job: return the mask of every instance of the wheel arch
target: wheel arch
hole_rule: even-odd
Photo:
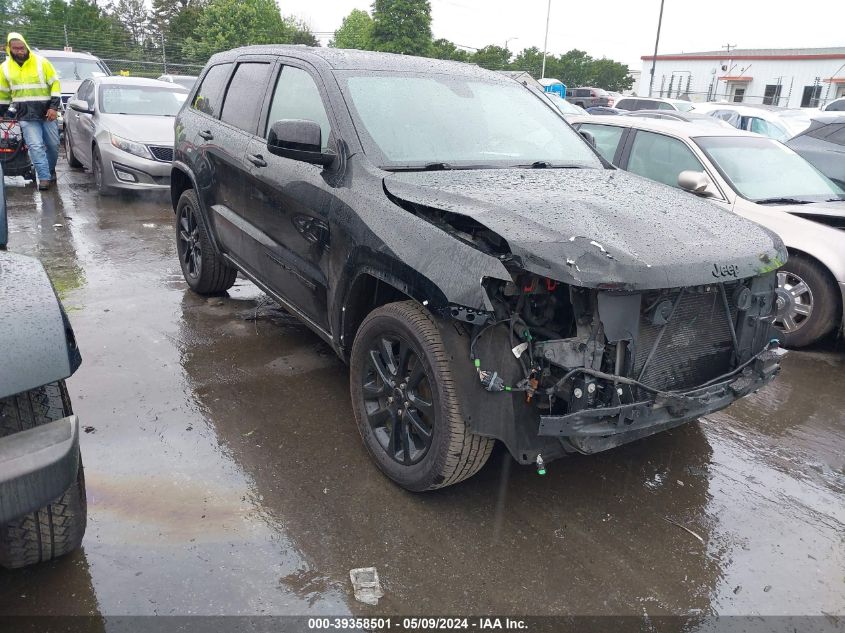
[[[195,179],[189,168],[183,163],[174,160],[171,170],[171,177],[170,194],[173,211],[175,216],[177,209],[179,200],[184,192],[191,189],[195,192],[197,199],[199,220],[203,225],[210,238],[211,243],[215,253],[219,256],[223,252],[220,246],[215,229],[206,210]]]
[[[834,295],[837,305],[837,315],[841,322],[842,319],[845,300],[845,292],[842,288],[841,282],[838,281],[837,276],[831,268],[826,262],[802,249],[789,246],[787,248],[790,259],[794,256],[800,257],[818,265],[831,283],[835,290]],[[842,323],[839,329],[841,329]]]

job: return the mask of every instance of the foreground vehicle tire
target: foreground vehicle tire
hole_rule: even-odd
[[[102,158],[98,148],[94,147],[92,154],[92,169],[98,193],[102,196],[111,196],[116,194],[115,189],[105,184]]]
[[[838,291],[835,283],[824,268],[815,261],[801,255],[790,254],[788,262],[777,272],[778,282],[777,299],[779,306],[783,305],[784,313],[776,319],[775,325],[784,333],[784,346],[792,348],[798,348],[808,346],[828,334],[838,323],[840,312]]]
[[[71,141],[69,133],[66,130],[64,133],[64,141],[66,156],[67,161],[70,167],[75,168],[79,168],[83,167],[82,163],[78,160],[74,153],[72,148]]]
[[[351,355],[350,380],[353,408],[359,431],[366,447],[380,469],[400,486],[412,491],[426,491],[450,485],[472,476],[485,465],[495,443],[492,439],[471,434],[462,417],[459,394],[452,378],[450,355],[430,314],[415,301],[387,304],[369,314],[357,333]]]
[[[85,532],[87,517],[87,508],[83,466],[80,458],[77,480],[59,498],[42,508],[5,525],[0,525],[0,567],[17,568],[47,561],[71,552],[80,546]],[[44,386],[0,400],[0,437],[66,417],[72,413],[63,381]]]
[[[193,291],[199,294],[216,294],[229,289],[235,282],[237,270],[229,265],[214,251],[210,237],[199,215],[199,203],[195,192],[189,189],[182,193],[177,205],[176,216],[176,229],[177,251],[184,278]]]

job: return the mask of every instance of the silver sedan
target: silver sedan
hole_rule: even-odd
[[[100,194],[107,195],[118,189],[140,190],[169,189],[174,139],[174,118],[187,98],[189,92],[179,85],[146,78],[118,77],[87,78],[80,86],[73,98],[69,100],[66,114],[64,139],[67,159],[71,167],[84,167],[92,171]]]

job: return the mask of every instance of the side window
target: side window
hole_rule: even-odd
[[[829,106],[825,108],[825,111],[845,111],[845,101],[836,101]]]
[[[224,122],[251,134],[256,134],[258,119],[272,68],[271,63],[261,62],[245,62],[238,64],[227,90],[220,118]]]
[[[660,134],[638,131],[633,142],[627,168],[630,172],[674,187],[678,187],[677,179],[680,172],[687,170],[704,171],[702,164],[682,141]]]
[[[620,140],[626,128],[607,125],[589,124],[584,124],[579,127],[579,131],[588,131],[593,135],[596,141],[596,149],[607,161],[613,162]]]
[[[192,104],[192,108],[215,117],[219,116],[225,87],[225,82],[228,77],[232,64],[220,64],[210,68],[203,79]]]
[[[576,96],[579,97],[591,97],[592,95],[592,91],[588,89],[576,89]]]
[[[634,99],[622,99],[616,103],[614,107],[625,110],[634,110]]]
[[[266,131],[268,132],[273,123],[279,120],[290,119],[310,120],[319,124],[321,128],[323,150],[327,148],[331,130],[327,113],[317,86],[313,78],[305,71],[292,66],[284,66],[276,85],[270,109]]]
[[[659,110],[675,110],[675,109],[671,104],[664,102],[657,102],[655,107]]]
[[[784,141],[788,138],[788,134],[778,126],[773,123],[757,117],[750,117],[749,131],[760,134],[778,140]]]

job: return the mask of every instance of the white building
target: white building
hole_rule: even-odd
[[[692,101],[727,101],[795,107],[816,107],[845,95],[845,47],[799,49],[739,49],[692,53],[657,55],[651,92],[652,96],[688,98]],[[642,77],[638,92],[639,96],[648,96],[654,56],[642,56]]]

